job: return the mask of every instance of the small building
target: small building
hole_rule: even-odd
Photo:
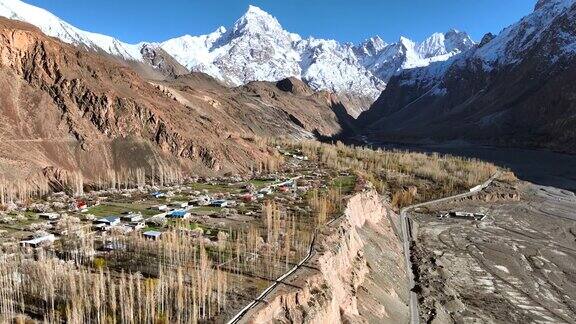
[[[49,220],[55,220],[61,217],[60,216],[58,213],[41,213],[40,215],[39,213],[39,218]]]
[[[224,207],[228,206],[228,201],[220,199],[218,200],[213,200],[210,204],[211,206],[216,207]]]
[[[157,198],[161,198],[166,197],[166,194],[158,191],[154,192],[152,192],[151,195],[152,197]]]
[[[130,226],[134,230],[138,230],[142,229],[146,227],[145,223],[141,221],[137,221],[139,222],[132,222],[127,226]]]
[[[96,220],[95,223],[98,224],[103,224],[109,226],[115,226],[120,224],[120,218],[115,216],[107,216],[109,217],[104,217]]]
[[[169,209],[167,205],[163,204],[159,205],[157,205],[151,208],[154,209],[161,211],[165,211]]]
[[[260,194],[267,195],[271,195],[273,192],[272,188],[268,187],[266,188],[264,188],[259,191]]]
[[[174,202],[170,203],[170,206],[176,208],[185,208],[189,205],[188,204],[187,202]]]
[[[138,222],[143,220],[143,216],[141,214],[137,213],[130,213],[130,214],[122,216],[122,220],[126,221],[127,222]]]
[[[191,204],[199,206],[206,206],[210,204],[211,200],[212,199],[208,196],[200,196],[195,199],[196,200],[191,201]]]
[[[49,245],[53,243],[56,239],[54,234],[48,234],[33,238],[26,240],[21,241],[20,244],[23,246],[31,247],[35,248],[40,246],[43,245]]]
[[[105,232],[105,231],[109,231],[111,228],[111,226],[104,223],[98,223],[94,225],[94,230]]]
[[[253,194],[249,193],[242,195],[240,198],[243,202],[248,203],[253,202],[257,199],[256,198]]]
[[[451,218],[461,219],[465,219],[481,221],[486,217],[486,215],[481,213],[458,212],[456,212],[452,211],[447,214]]]
[[[168,218],[177,219],[186,219],[190,217],[190,213],[185,210],[177,210],[170,212],[167,216]]]
[[[120,242],[112,241],[114,242],[109,242],[105,244],[102,246],[102,250],[106,251],[125,250],[127,249],[127,245]]]
[[[162,234],[161,232],[157,231],[147,231],[143,233],[143,236],[148,239],[156,240],[159,239]]]
[[[111,228],[114,230],[112,231],[118,232],[124,234],[128,234],[134,231],[134,228],[130,226],[128,225],[130,224],[126,224],[119,226]]]

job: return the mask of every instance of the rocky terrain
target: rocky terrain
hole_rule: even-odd
[[[507,28],[498,35],[486,35],[480,43],[464,53],[446,61],[432,64],[428,67],[405,71],[391,79],[386,89],[368,112],[360,116],[360,123],[373,138],[393,142],[423,142],[456,140],[503,146],[534,147],[576,153],[574,126],[576,106],[574,84],[576,45],[576,3],[572,0],[539,0],[533,13]]]
[[[245,322],[402,323],[409,321],[409,289],[396,209],[468,188],[496,172],[494,165],[445,156],[378,151],[306,141],[355,134],[364,142],[438,142],[455,141],[510,146],[526,146],[576,153],[576,86],[572,81],[576,71],[576,0],[539,0],[533,13],[496,35],[487,35],[476,45],[466,33],[455,30],[434,34],[420,44],[403,37],[391,45],[376,36],[359,45],[298,36],[285,30],[273,16],[253,6],[229,28],[222,27],[208,35],[179,37],[160,43],[127,44],[108,36],[82,31],[43,10],[16,0],[0,1],[0,32],[0,193],[15,209],[31,195],[46,196],[48,184],[55,191],[68,189],[67,200],[86,224],[92,224],[77,207],[85,190],[104,179],[112,177],[112,193],[124,207],[111,210],[112,204],[100,204],[100,192],[90,207],[105,216],[141,204],[141,211],[166,219],[158,204],[175,203],[156,191],[154,171],[164,187],[164,174],[207,176],[200,182],[191,182],[179,199],[198,198],[211,187],[209,204],[175,212],[196,211],[194,223],[184,223],[186,231],[198,229],[197,221],[223,229],[214,232],[206,226],[206,238],[201,244],[225,243],[233,225],[247,236],[231,236],[239,244],[268,244],[267,278],[261,274],[264,257],[245,250],[252,271],[247,272],[249,291],[239,284],[232,306],[211,319],[232,316],[269,284],[279,285],[243,317]],[[507,173],[485,190],[469,198],[418,208],[411,215],[414,241],[410,249],[421,318],[428,323],[452,323],[575,322],[576,197],[569,191],[523,183]],[[312,240],[311,257],[280,283],[275,279],[303,255]],[[487,214],[482,221],[440,217],[454,210]],[[266,241],[252,228],[241,229],[248,221],[264,222],[268,231]],[[291,247],[289,228],[309,231],[297,247]],[[23,214],[6,219],[27,227],[30,210],[22,208]],[[270,174],[241,185],[241,176],[266,170]],[[513,157],[529,161],[528,170],[544,163],[512,151]],[[234,249],[218,249],[218,274],[223,255],[232,260]],[[136,199],[128,189],[130,174],[138,178]],[[572,186],[571,171],[553,176]],[[319,218],[296,225],[295,218],[313,214]],[[234,212],[224,206],[223,196],[234,200]],[[287,161],[282,181],[275,166]],[[284,210],[274,206],[280,201],[297,208]],[[295,138],[301,147],[281,147]],[[559,155],[552,155],[547,163],[560,164]],[[383,90],[379,98],[366,113],[364,109]],[[22,280],[11,280],[18,287],[28,289]],[[325,226],[329,212],[339,215]],[[280,234],[281,215],[285,216],[284,233]],[[344,185],[352,187],[345,197],[341,196]],[[240,272],[229,265],[230,272],[238,279]],[[164,230],[179,232],[166,221]],[[185,273],[199,268],[188,263]],[[190,250],[188,243],[173,251]],[[152,184],[144,190],[147,175]],[[175,303],[174,315],[183,307]],[[124,260],[129,264],[136,252]],[[221,312],[220,293],[216,305]],[[282,249],[285,261],[277,258]],[[216,175],[225,175],[213,184]]]
[[[573,193],[549,187],[543,187],[507,179],[501,179],[488,188],[487,192],[472,199],[440,204],[418,211],[412,215],[415,238],[413,256],[420,308],[420,318],[429,323],[454,323],[471,322],[494,323],[525,323],[530,322],[553,323],[574,323],[575,278],[572,265],[575,261],[575,216],[576,199]],[[461,211],[487,214],[483,221],[446,218],[438,219],[439,215],[449,211]]]
[[[402,259],[402,246],[396,232],[397,215],[392,212],[391,207],[381,201],[381,197],[374,191],[370,190],[355,195],[349,199],[343,216],[332,224],[317,237],[317,244],[312,258],[302,269],[286,279],[280,287],[246,317],[255,323],[268,322],[272,319],[279,322],[335,323],[339,322],[356,323],[395,323],[406,322],[408,314],[407,303],[406,271]]]
[[[295,78],[287,78],[274,83],[254,81],[243,86],[232,88],[226,86],[204,74],[197,72],[161,82],[155,82],[162,90],[181,104],[192,107],[204,117],[217,123],[231,126],[239,132],[243,132],[264,137],[269,136],[285,135],[297,138],[302,137],[311,137],[315,134],[323,136],[329,136],[337,134],[347,127],[353,127],[353,119],[348,113],[354,114],[354,110],[349,111],[338,96],[327,91],[315,92],[301,81]]]
[[[260,136],[283,135],[299,138],[312,137],[314,133],[330,135],[341,131],[340,120],[349,118],[344,107],[335,96],[328,93],[316,93],[298,80],[285,80],[278,83],[255,83],[234,89],[226,88],[210,77],[198,74],[179,78],[172,82],[147,81],[131,68],[118,63],[115,59],[65,44],[54,38],[48,37],[30,25],[1,18],[0,23],[0,80],[3,90],[0,109],[2,159],[0,169],[6,179],[32,178],[49,170],[65,170],[83,173],[87,180],[105,177],[107,170],[166,168],[178,170],[193,170],[203,173],[234,171],[252,169],[272,156],[261,142],[253,139]]]

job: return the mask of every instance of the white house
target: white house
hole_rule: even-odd
[[[115,226],[120,224],[120,218],[115,216],[107,216],[109,217],[104,217],[96,220],[95,223],[98,224],[104,224],[108,226]]]
[[[168,206],[164,204],[160,204],[162,205],[158,205],[153,208],[156,209],[160,211],[163,211],[168,210]]]
[[[45,245],[52,244],[56,239],[54,235],[55,234],[47,234],[39,237],[21,241],[20,244],[23,246],[37,247],[43,244],[47,244]]]
[[[187,202],[182,202],[176,201],[178,202],[174,202],[170,203],[170,206],[176,208],[185,208],[189,205],[188,204]]]
[[[143,220],[143,216],[141,214],[137,213],[130,213],[130,214],[122,216],[122,218],[124,221],[131,222],[138,222]]]
[[[161,232],[157,231],[147,231],[143,233],[143,236],[148,239],[156,240],[159,239],[162,234]]]

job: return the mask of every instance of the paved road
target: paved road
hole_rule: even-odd
[[[483,184],[472,188],[469,192],[411,206],[402,209],[401,214],[401,223],[404,241],[405,260],[408,269],[411,269],[410,254],[410,249],[411,235],[407,213],[409,210],[429,204],[465,197],[475,194],[485,188],[500,174],[498,172]],[[233,324],[237,323],[251,310],[261,302],[279,285],[283,282],[283,280],[301,268],[304,263],[308,262],[312,255],[317,233],[315,232],[307,254],[300,262],[287,272],[276,280],[255,299],[247,305],[232,318],[226,324]],[[410,292],[410,301],[411,323],[419,324],[417,296],[414,292]],[[414,280],[412,271],[408,271],[410,290],[414,285]],[[326,225],[328,226],[343,215],[330,221]],[[297,177],[290,180],[297,179]]]
[[[283,282],[283,280],[301,268],[303,264],[309,261],[313,254],[313,250],[316,239],[317,233],[316,230],[313,235],[312,240],[309,246],[307,255],[296,265],[291,269],[277,279],[256,298],[247,305],[240,311],[231,319],[226,324],[233,324],[237,323],[252,309],[261,302],[279,285]],[[297,176],[285,181],[280,181],[263,188],[265,189],[269,188],[270,189],[278,187],[295,181],[303,177],[301,176]],[[334,219],[327,224],[328,225],[336,219]]]
[[[419,324],[418,295],[412,290],[415,286],[413,271],[412,273],[412,264],[410,258],[410,244],[412,241],[412,235],[411,231],[410,220],[407,214],[410,210],[432,204],[467,197],[477,193],[488,187],[499,174],[498,172],[492,176],[492,177],[482,184],[475,187],[464,193],[414,205],[403,208],[400,213],[403,241],[404,254],[406,266],[408,273],[408,277],[410,292],[410,300],[409,304],[410,312],[410,323],[415,324]]]
[[[317,232],[315,232],[313,236],[312,242],[310,244],[307,255],[296,265],[290,270],[274,281],[274,283],[262,292],[259,296],[246,306],[231,319],[226,324],[233,324],[237,323],[252,309],[261,302],[279,285],[283,282],[283,280],[301,268],[303,264],[309,261],[313,254],[314,244],[316,240]]]

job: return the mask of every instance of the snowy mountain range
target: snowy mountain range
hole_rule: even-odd
[[[539,0],[533,12],[503,30],[497,35],[487,34],[479,44],[459,55],[442,62],[436,62],[423,67],[403,71],[389,79],[387,87],[369,110],[361,114],[357,121],[361,128],[379,140],[421,142],[463,140],[493,145],[545,148],[574,153],[576,148],[576,84],[573,79],[576,74],[576,0]]]
[[[527,58],[526,53],[539,43],[545,41],[552,41],[556,43],[548,49],[550,53],[549,57],[543,58],[543,62],[554,63],[563,55],[574,55],[576,51],[576,43],[575,31],[568,28],[564,30],[552,31],[553,25],[562,15],[566,15],[575,4],[576,0],[539,0],[535,6],[534,11],[517,22],[503,29],[499,35],[486,34],[478,46],[473,46],[462,55],[451,57],[435,64],[428,64],[423,68],[403,71],[401,83],[406,84],[427,84],[440,90],[444,86],[442,81],[450,71],[469,64],[473,62],[479,65],[481,70],[487,73],[504,67],[517,65]],[[442,93],[442,91],[434,91],[430,94]],[[549,36],[551,39],[542,39]]]
[[[472,48],[475,44],[466,33],[453,30],[443,33],[435,33],[420,44],[403,37],[396,43],[388,44],[377,36],[357,45],[329,40],[310,38],[305,39],[298,35],[284,30],[276,18],[255,6],[249,6],[248,11],[229,28],[221,27],[209,34],[197,36],[186,35],[159,43],[144,42],[137,44],[127,44],[112,37],[80,30],[45,10],[17,0],[0,0],[0,16],[31,23],[50,36],[56,37],[65,42],[97,51],[102,51],[126,60],[147,62],[142,55],[154,48],[161,49],[190,71],[204,72],[230,85],[239,85],[254,81],[275,81],[289,77],[297,77],[309,84],[314,90],[324,90],[376,98],[385,87],[390,77],[404,70],[428,65],[432,62],[444,61],[455,55]]]

